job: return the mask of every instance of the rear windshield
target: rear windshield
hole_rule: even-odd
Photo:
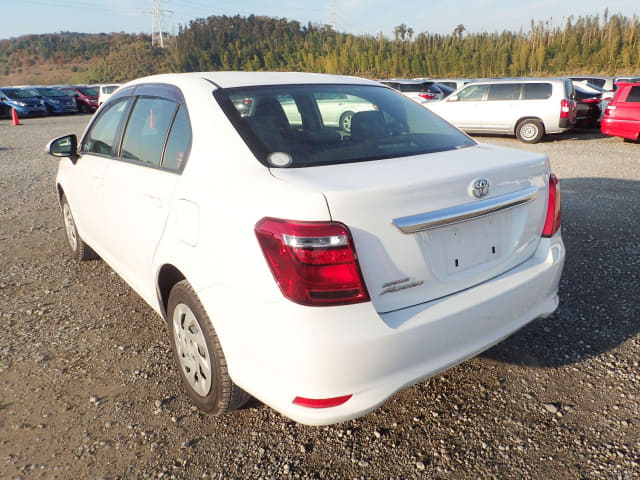
[[[476,145],[473,140],[428,110],[391,89],[381,86],[343,85],[309,85],[224,89],[216,91],[214,95],[240,134],[259,160],[269,167],[300,167],[364,161],[445,151]]]

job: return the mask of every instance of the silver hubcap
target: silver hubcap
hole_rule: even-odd
[[[350,115],[345,115],[342,120],[342,129],[347,132],[350,132],[351,128],[352,115],[348,114]]]
[[[538,128],[533,124],[526,124],[522,126],[521,131],[521,136],[526,139],[528,140],[532,139],[536,137],[538,133]]]
[[[211,388],[211,361],[205,338],[194,314],[188,306],[181,303],[176,306],[173,315],[173,325],[174,339],[180,368],[189,384],[198,395],[206,396]]]
[[[63,212],[65,227],[66,234],[70,245],[74,252],[77,248],[78,242],[76,229],[74,221],[69,206],[65,203],[63,207]]]

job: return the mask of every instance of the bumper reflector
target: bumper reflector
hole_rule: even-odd
[[[293,401],[294,404],[304,407],[309,408],[328,408],[338,406],[343,404],[347,402],[353,395],[347,395],[338,397],[321,399],[312,399],[301,397],[296,397]]]

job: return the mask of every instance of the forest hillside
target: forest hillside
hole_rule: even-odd
[[[75,83],[121,82],[152,73],[209,70],[270,70],[320,72],[355,75],[371,78],[400,77],[483,77],[506,76],[553,76],[573,74],[640,74],[640,23],[635,15],[631,18],[618,14],[610,15],[606,9],[602,15],[568,18],[562,27],[552,26],[549,21],[532,21],[528,32],[468,32],[462,24],[446,35],[414,31],[410,25],[402,24],[395,27],[390,37],[383,35],[355,35],[334,31],[327,25],[305,24],[282,18],[247,16],[213,16],[181,26],[177,35],[166,39],[164,49],[152,47],[150,35],[121,33],[91,34],[64,32],[0,40],[0,85]]]

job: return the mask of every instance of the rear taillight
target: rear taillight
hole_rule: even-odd
[[[610,117],[614,116],[615,110],[616,110],[616,106],[614,105],[608,105],[606,108],[605,112],[604,117]]]
[[[335,222],[320,223],[310,222],[295,222],[271,218],[264,218],[257,223],[255,230],[259,243],[274,277],[285,297],[299,304],[316,306],[343,305],[368,301],[369,297],[363,281],[349,230],[342,224]]]
[[[570,110],[570,105],[568,100],[562,98],[561,103],[561,111],[560,118],[568,118]]]
[[[424,99],[429,100],[435,99],[436,97],[436,95],[432,93],[420,93],[419,96]]]
[[[596,98],[588,98],[582,100],[582,103],[587,104],[592,104],[599,103],[600,101],[600,99]]]
[[[559,229],[561,225],[561,194],[559,182],[557,178],[554,174],[551,174],[549,181],[549,199],[546,219],[542,235],[544,237],[552,237]]]

